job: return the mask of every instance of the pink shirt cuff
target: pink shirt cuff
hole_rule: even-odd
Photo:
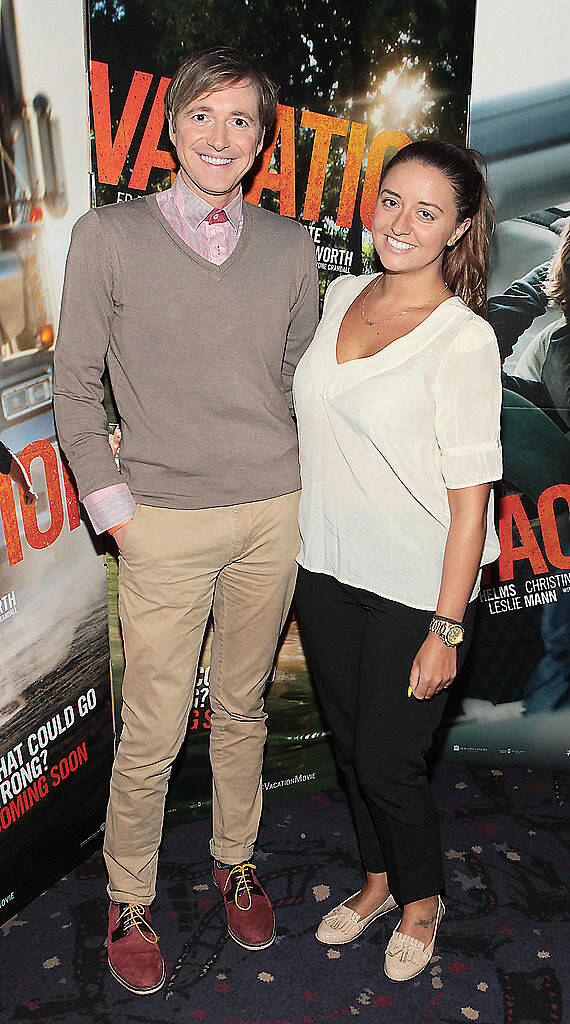
[[[88,514],[95,533],[100,534],[113,527],[133,517],[136,510],[136,504],[126,483],[118,483],[95,491],[85,497],[83,504]]]

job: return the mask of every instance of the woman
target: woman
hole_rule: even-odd
[[[29,477],[23,466],[4,443],[0,440],[0,473],[8,476],[19,486],[21,493],[24,505],[33,505],[37,503],[38,497],[33,488]]]
[[[302,541],[296,607],[308,661],[334,741],[338,765],[345,777],[366,877],[363,888],[322,919],[316,938],[327,943],[352,941],[375,919],[401,905],[402,917],[386,949],[385,972],[395,982],[415,977],[429,962],[444,909],[440,894],[444,881],[436,810],[428,789],[425,756],[441,719],[448,692],[470,642],[481,566],[499,554],[490,505],[491,482],[501,477],[499,357],[493,331],[480,315],[485,313],[487,229],[492,208],[475,154],[444,143],[424,140],[400,150],[384,173],[372,223],[373,241],[384,270],[375,276],[338,278],[327,291],[322,321],[295,374],[294,393],[299,428],[302,487],[300,522]]]

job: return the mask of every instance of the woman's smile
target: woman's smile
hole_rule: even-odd
[[[406,252],[415,249],[416,246],[401,239],[399,239],[391,235],[386,234],[384,237],[386,242],[389,247],[399,252]]]

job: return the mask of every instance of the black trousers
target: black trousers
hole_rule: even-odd
[[[443,713],[448,693],[445,689],[427,701],[407,696],[409,675],[413,659],[425,639],[432,612],[414,609],[340,582],[333,577],[299,568],[295,602],[301,635],[311,674],[332,736],[338,766],[345,779],[364,868],[377,874],[386,870],[391,893],[400,905],[434,895],[445,887],[437,813],[429,788],[425,758]],[[476,601],[471,603],[465,617],[466,638],[458,651],[458,668],[463,661],[471,637]]]

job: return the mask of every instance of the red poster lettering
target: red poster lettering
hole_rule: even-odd
[[[20,456],[20,460],[25,468],[29,471],[32,460],[39,457],[42,461],[44,470],[51,517],[51,521],[48,530],[42,532],[39,527],[35,506],[22,506],[22,513],[24,532],[30,547],[37,549],[41,549],[53,544],[61,532],[64,522],[64,511],[59,476],[57,456],[54,447],[46,440],[39,440],[25,447]]]
[[[307,184],[304,207],[302,216],[304,220],[317,221],[319,217],[327,165],[332,135],[346,136],[348,131],[348,120],[305,110],[302,112],[301,125],[314,130],[315,134]]]
[[[570,508],[570,484],[561,483],[547,488],[541,494],[538,503],[538,510],[542,529],[542,533],[546,556],[554,567],[570,571],[570,556],[563,553],[561,547],[554,510],[554,503],[556,499],[562,499]]]
[[[336,221],[337,226],[349,227],[352,223],[366,138],[367,126],[354,121],[351,126],[345,166]]]
[[[499,562],[499,577],[501,581],[512,579],[514,575],[514,561],[528,559],[535,574],[546,573],[548,569],[539,545],[523,506],[521,499],[517,493],[503,497],[500,502],[499,535],[501,551]],[[516,526],[522,543],[515,547],[513,541],[514,526]]]
[[[23,553],[18,524],[12,484],[10,477],[0,474],[0,514],[5,540],[9,565],[13,566],[23,560]]]
[[[360,209],[362,222],[367,229],[371,228],[372,217],[378,194],[381,175],[387,150],[391,148],[399,149],[409,144],[411,140],[407,135],[400,131],[390,129],[381,132],[372,139],[369,151]]]
[[[260,168],[254,177],[251,186],[244,198],[253,205],[258,205],[264,188],[278,192],[280,197],[280,215],[296,217],[295,198],[295,136],[294,107],[278,105],[275,134],[272,144],[264,150]],[[269,169],[278,138],[280,142],[280,168],[278,172]]]
[[[163,77],[160,80],[152,107],[129,183],[129,188],[143,190],[147,189],[150,172],[153,167],[161,168],[175,172],[176,164],[170,151],[158,150],[158,144],[164,124],[164,96],[170,79]]]
[[[67,510],[69,527],[71,531],[79,527],[81,523],[79,506],[77,493],[73,482],[70,476],[66,463],[62,461],[62,470]]]
[[[115,136],[112,141],[108,68],[108,64],[90,60],[90,74],[94,133],[96,152],[98,181],[114,185],[118,184],[153,76],[147,73],[135,71],[132,80]]]

